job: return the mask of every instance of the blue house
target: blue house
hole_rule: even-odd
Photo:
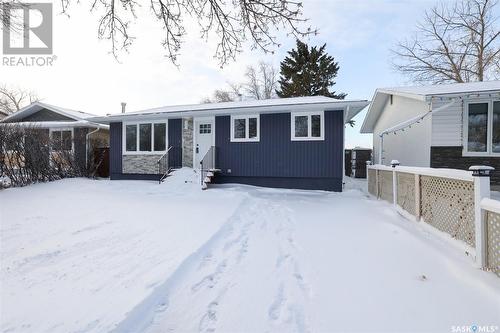
[[[369,104],[364,100],[337,100],[321,96],[289,98],[162,107],[135,112],[124,112],[104,117],[96,117],[93,121],[110,124],[110,179],[162,180],[172,168],[192,167],[201,169],[201,184],[205,189],[208,183],[238,183],[270,187],[342,191],[344,136],[345,124]]]

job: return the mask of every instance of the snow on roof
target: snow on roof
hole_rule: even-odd
[[[443,84],[419,86],[396,87],[390,88],[383,88],[376,90],[380,93],[391,93],[396,95],[400,94],[420,96],[427,96],[455,94],[463,94],[479,92],[500,91],[500,81],[488,81],[484,82],[475,82],[461,83]]]
[[[139,111],[114,114],[104,117],[97,117],[92,120],[102,122],[117,121],[121,119],[130,119],[147,116],[150,117],[159,117],[166,114],[170,116],[175,116],[195,113],[198,114],[206,113],[206,114],[238,112],[257,108],[261,111],[275,111],[281,107],[285,107],[289,108],[294,107],[318,105],[328,105],[333,108],[337,107],[341,110],[349,106],[350,110],[348,117],[350,119],[370,103],[365,100],[339,100],[323,96],[310,96],[306,97],[279,98],[260,100],[249,100],[233,102],[175,105],[148,109]]]
[[[49,109],[56,109],[72,117],[83,119],[91,118],[97,116],[94,114],[86,113],[86,112],[69,109],[56,106],[44,103],[39,103],[43,105],[44,105]]]
[[[433,96],[464,97],[469,95],[500,94],[500,81],[488,81],[484,82],[474,82],[430,85],[420,86],[395,87],[391,88],[380,88],[376,90],[360,131],[362,133],[372,133],[375,125],[383,110],[390,95],[400,96],[425,102],[429,101]]]
[[[341,102],[344,100],[339,100],[323,96],[309,96],[305,97],[279,98],[259,100],[249,100],[232,102],[210,103],[166,106],[134,112],[127,112],[127,114],[136,114],[147,113],[166,112],[191,111],[204,110],[227,109],[233,109],[268,106],[282,106],[286,105],[309,104],[324,103]]]
[[[96,115],[80,111],[65,108],[40,102],[35,102],[1,120],[1,122],[12,122],[17,121],[37,112],[43,109],[46,109],[57,113],[75,120],[85,120],[96,116]]]

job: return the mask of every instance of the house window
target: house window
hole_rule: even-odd
[[[320,140],[324,140],[324,112],[309,112],[291,113],[291,138],[293,141]]]
[[[465,122],[465,128],[464,132],[465,136],[464,145],[465,155],[485,155],[500,154],[500,101],[492,101],[490,102],[476,102],[467,104]]]
[[[259,115],[252,115],[248,116],[231,116],[231,142],[254,142],[259,141],[260,130],[259,125],[260,119]]]
[[[72,130],[51,130],[50,133],[51,131],[52,150],[57,151],[72,151],[73,149],[73,134]]]
[[[209,123],[207,124],[200,124],[199,127],[199,133],[202,134],[211,134],[211,124]]]
[[[125,153],[135,153],[139,154],[148,153],[162,153],[166,151],[167,141],[167,125],[163,122],[155,122],[153,123],[125,124],[124,133],[124,149]]]
[[[139,127],[139,150],[147,152],[151,151],[152,141],[152,124],[140,124]]]
[[[495,153],[500,153],[500,101],[498,101],[493,103],[493,107],[492,134],[492,152]]]
[[[155,123],[154,126],[154,151],[165,151],[166,149],[166,124],[164,123]]]
[[[136,151],[137,149],[137,125],[126,125],[126,151]]]

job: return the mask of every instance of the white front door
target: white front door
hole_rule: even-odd
[[[201,118],[195,119],[194,124],[194,162],[195,162],[194,167],[199,169],[201,161],[210,148],[210,147],[214,145],[214,141],[215,121],[213,117],[211,118]]]

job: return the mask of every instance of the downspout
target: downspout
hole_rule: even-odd
[[[412,124],[418,123],[429,115],[433,113],[437,113],[446,109],[453,105],[458,99],[452,99],[450,102],[434,110],[431,109],[425,113],[400,123],[387,129],[383,131],[379,134],[380,139],[379,150],[379,159],[378,163],[382,165],[383,154],[384,140],[384,136],[392,132],[402,131],[406,128],[411,127]]]
[[[97,127],[95,130],[86,134],[86,167],[88,170],[88,163],[89,151],[90,135],[91,135],[98,132],[100,129],[100,127]]]

